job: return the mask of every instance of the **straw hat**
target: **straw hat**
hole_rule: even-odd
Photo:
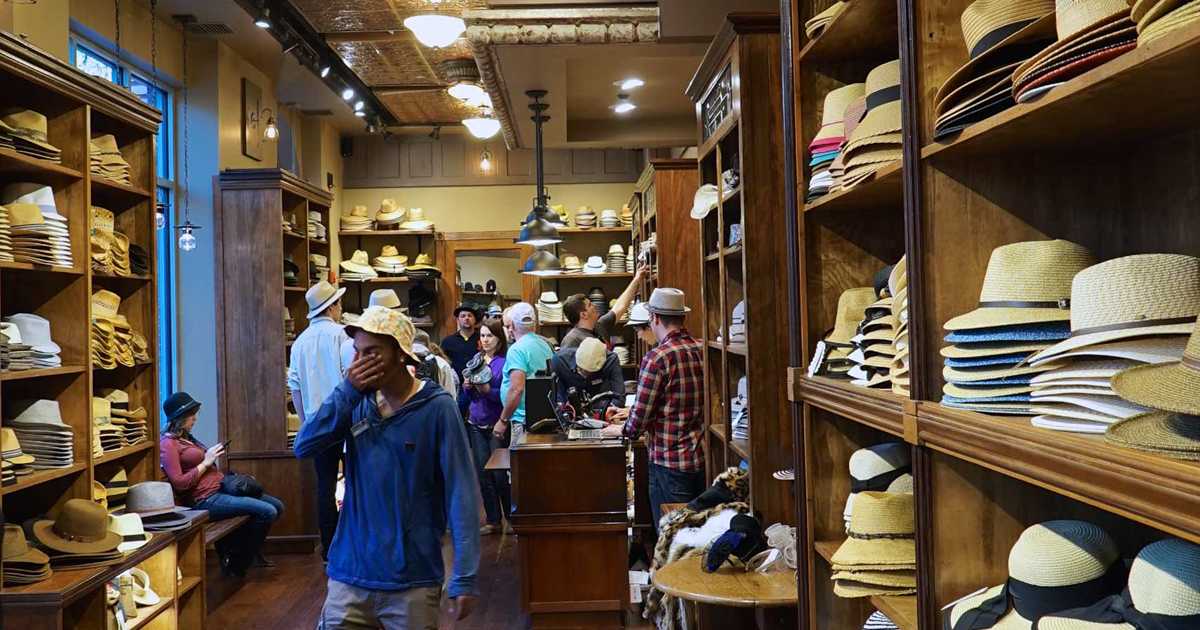
[[[1057,41],[1019,66],[1013,73],[1014,89],[1019,90],[1024,78],[1043,65],[1047,59],[1076,44],[1081,45],[1074,50],[1086,48],[1096,34],[1103,32],[1105,28],[1111,25],[1128,22],[1130,7],[1126,0],[1055,0],[1055,16]]]
[[[374,276],[376,271],[371,267],[369,256],[367,252],[363,250],[355,250],[350,259],[342,261],[340,267],[349,272],[369,275]]]
[[[822,112],[822,119],[821,126],[810,144],[816,144],[822,140],[840,138],[844,140],[845,136],[845,131],[842,117],[850,103],[856,99],[865,95],[865,83],[853,83],[830,91],[825,97]]]
[[[306,301],[309,308],[307,315],[307,319],[312,319],[318,315],[339,299],[345,294],[346,288],[340,288],[324,280],[322,280],[307,290],[305,296]]]
[[[849,459],[849,473],[854,480],[866,481],[885,474],[911,466],[911,448],[906,444],[898,442],[890,442],[856,450]]]
[[[947,321],[944,326],[946,330],[957,330],[1070,320],[1071,283],[1077,273],[1096,263],[1094,256],[1084,247],[1065,240],[1050,240],[1012,243],[993,249],[981,290],[979,308]]]
[[[900,60],[893,60],[875,67],[867,76],[864,88],[867,111],[865,116],[855,128],[846,145],[845,151],[848,159],[853,150],[867,139],[885,134],[893,134],[901,131],[900,84]]]
[[[818,37],[831,22],[843,11],[848,7],[848,3],[843,0],[839,0],[806,22],[804,27],[806,36],[810,39]]]
[[[408,266],[408,270],[412,271],[431,270],[437,270],[436,266],[434,266],[432,257],[426,253],[419,253],[416,257],[412,264]]]
[[[699,187],[694,195],[693,204],[690,213],[691,218],[698,220],[704,219],[716,206],[718,202],[718,191],[716,185],[712,184],[704,184]]]
[[[1105,432],[1106,440],[1128,448],[1165,455],[1177,459],[1200,460],[1200,418],[1164,411],[1154,411],[1134,416],[1111,424]]]
[[[12,134],[53,154],[60,154],[60,149],[48,142],[48,124],[47,117],[39,112],[33,110],[20,108],[13,108],[0,115],[0,121]]]
[[[1200,332],[1200,328],[1194,328],[1179,361],[1165,364],[1134,367],[1118,374],[1112,378],[1112,387],[1122,398],[1147,407],[1191,415],[1200,415]]]
[[[1072,282],[1071,337],[1033,356],[1030,361],[1036,364],[1052,360],[1069,351],[1097,344],[1138,337],[1162,335],[1179,335],[1192,333],[1195,318],[1200,311],[1200,258],[1176,254],[1145,254],[1124,257],[1097,264],[1080,272]]]
[[[915,566],[915,528],[913,495],[881,492],[862,492],[855,495],[854,507],[848,533],[849,537],[832,556],[830,563],[843,566],[864,565],[889,566],[900,565]]]
[[[419,208],[410,208],[407,220],[400,224],[400,229],[407,230],[427,230],[432,228],[434,223],[426,218],[423,209]]]
[[[1176,30],[1200,21],[1200,6],[1195,2],[1183,2],[1182,5],[1164,14],[1159,17],[1152,9],[1143,20],[1138,20],[1138,46],[1145,46]],[[1159,3],[1155,8],[1176,3],[1165,1]]]
[[[406,213],[406,209],[397,207],[395,200],[390,198],[385,198],[381,200],[380,205],[375,217],[375,221],[382,226],[399,223]]]

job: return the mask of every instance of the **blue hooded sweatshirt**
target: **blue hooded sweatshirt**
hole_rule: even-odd
[[[450,597],[476,594],[476,576],[480,553],[478,518],[479,510],[477,479],[461,417],[453,398],[436,384],[427,383],[390,417],[381,419],[372,392],[360,393],[345,379],[299,430],[294,447],[297,457],[312,457],[345,442],[345,494],[340,518],[328,558],[327,575],[337,581],[362,588],[391,591],[441,585],[444,577],[441,540],[449,522],[454,548],[454,571],[447,590]]]

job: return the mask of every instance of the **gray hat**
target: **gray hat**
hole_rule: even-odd
[[[681,316],[691,311],[685,304],[685,297],[682,291],[675,288],[664,287],[654,289],[646,305],[647,310],[653,314],[673,316]]]

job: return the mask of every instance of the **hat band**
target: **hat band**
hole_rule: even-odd
[[[1055,613],[1054,617],[1090,622],[1115,624],[1125,622],[1136,628],[1150,630],[1185,630],[1200,627],[1200,614],[1179,616],[1145,613],[1138,611],[1134,606],[1129,592],[1126,588],[1122,594],[1109,596],[1085,608],[1081,608]]]
[[[887,533],[875,534],[857,533],[850,530],[847,537],[862,540],[906,540],[915,539],[915,533],[905,534],[897,534]]]
[[[1140,328],[1163,325],[1168,325],[1188,323],[1196,321],[1196,316],[1188,316],[1190,317],[1168,318],[1149,320],[1142,320],[1108,325],[1077,329],[1072,331],[1071,337],[1076,337],[1089,334],[1136,328]]]
[[[12,129],[11,134],[26,139],[31,139],[41,142],[48,143],[48,137],[46,133],[39,130],[25,128],[17,127]]]
[[[68,533],[61,530],[56,522],[52,529],[57,536],[68,541],[90,543],[102,540],[103,536],[99,537],[94,537]]]
[[[901,94],[901,86],[898,84],[874,92],[866,96],[866,108],[868,112],[877,107],[887,103],[900,100]]]
[[[866,491],[885,491],[895,479],[909,472],[911,466],[906,466],[880,474],[865,480],[851,479],[851,492],[854,493]]]
[[[1125,583],[1127,572],[1122,562],[1116,560],[1104,575],[1080,584],[1056,587],[1045,587],[1033,585],[1010,577],[997,595],[983,602],[977,607],[966,612],[950,630],[989,630],[1013,608],[1024,619],[1037,620],[1046,615],[1063,610],[1088,606],[1118,589]]]
[[[982,301],[977,304],[981,308],[1052,308],[1065,309],[1069,310],[1070,306],[1070,299],[1062,299],[1054,301],[1015,301],[1011,300],[1007,301]]]
[[[1029,19],[1004,26],[988,33],[978,41],[969,53],[969,58],[974,59],[1028,25],[1037,20],[1035,19]]]
[[[1181,359],[1183,365],[1195,371],[1200,372],[1200,358],[1189,355],[1185,353]]]
[[[122,536],[122,542],[130,542],[141,541],[146,540],[147,536],[146,532],[141,534],[127,534]]]

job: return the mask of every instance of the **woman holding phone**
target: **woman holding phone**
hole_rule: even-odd
[[[278,499],[265,493],[259,497],[235,496],[222,491],[223,474],[217,466],[217,459],[224,455],[228,442],[207,447],[191,434],[201,405],[185,392],[176,392],[162,404],[168,425],[160,441],[161,465],[175,491],[178,503],[209,512],[210,520],[215,521],[246,515],[251,519],[234,533],[221,539],[217,544],[222,570],[225,574],[243,577],[250,565],[271,566],[261,555],[261,547],[273,522],[277,520],[285,505]]]

